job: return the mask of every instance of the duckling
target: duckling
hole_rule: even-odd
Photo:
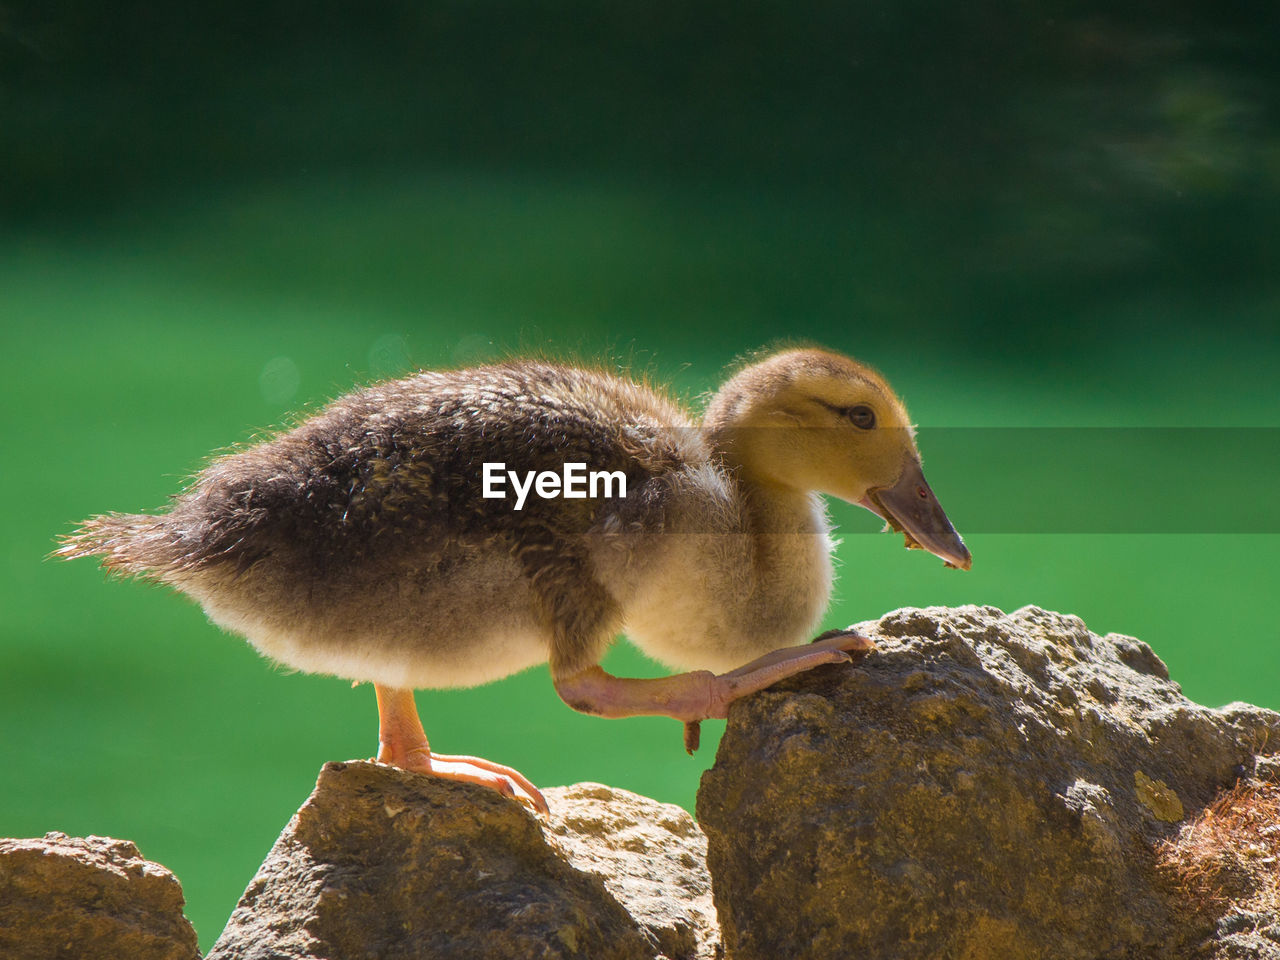
[[[971,556],[925,481],[907,411],[883,378],[864,364],[827,350],[791,348],[741,368],[713,396],[700,421],[658,388],[602,370],[517,359],[469,369],[419,373],[347,394],[289,431],[212,461],[162,515],[109,514],[90,518],[55,551],[62,558],[98,556],[109,571],[149,578],[194,597],[214,623],[243,636],[263,655],[295,669],[373,683],[379,714],[378,760],[422,773],[484,785],[546,812],[542,794],[517,770],[479,757],[434,754],[417,715],[414,689],[479,685],[547,661],[556,691],[572,709],[600,716],[664,715],[684,722],[687,749],[695,749],[700,720],[725,717],[733,700],[821,664],[846,662],[872,648],[869,638],[844,630],[805,644],[828,605],[833,579],[831,530],[820,493],[862,505],[952,567],[969,569]],[[660,662],[688,671],[660,679],[629,679],[606,674],[598,661],[619,632]],[[617,482],[586,490],[582,469]],[[508,475],[527,492],[522,502],[498,479]]]

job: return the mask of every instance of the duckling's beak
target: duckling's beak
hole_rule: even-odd
[[[971,555],[961,537],[952,525],[924,477],[920,463],[914,456],[907,456],[901,476],[895,485],[870,489],[858,503],[883,518],[892,529],[904,534],[907,549],[925,549],[943,559],[948,567],[968,570],[971,566]]]

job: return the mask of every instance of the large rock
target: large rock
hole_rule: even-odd
[[[591,783],[546,792],[554,816],[546,829],[522,807],[483,787],[434,779],[367,762],[327,763],[311,796],[289,823],[241,900],[208,960],[330,960],[431,958],[649,960],[690,960],[714,955],[715,930],[700,832],[683,810]]]
[[[8,960],[71,960],[195,960],[199,957],[196,933],[183,914],[184,900],[179,882],[169,870],[143,858],[133,842],[93,836],[81,838],[53,832],[40,839],[0,839],[0,956]]]
[[[903,609],[861,626],[880,648],[858,666],[825,667],[733,705],[714,768],[704,775],[698,803],[726,948],[733,960],[834,957],[1098,960],[1125,957],[1187,957],[1209,951],[1213,919],[1191,909],[1157,863],[1156,846],[1255,765],[1255,754],[1269,741],[1280,746],[1280,715],[1243,704],[1213,710],[1188,701],[1149,646],[1128,636],[1091,634],[1079,619],[1028,607],[1009,615],[990,607]],[[1257,930],[1276,920],[1255,917]]]

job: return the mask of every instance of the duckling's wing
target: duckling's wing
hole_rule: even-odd
[[[109,514],[91,519],[62,543],[61,557],[100,555],[109,569],[176,583],[210,566],[239,573],[265,562],[320,579],[371,564],[411,558],[417,563],[444,553],[451,544],[498,545],[529,558],[562,548],[566,537],[587,531],[601,518],[602,503],[588,499],[545,500],[531,495],[519,512],[511,499],[484,498],[482,488],[484,463],[501,463],[511,470],[562,472],[565,462],[582,462],[591,470],[623,473],[634,515],[654,506],[653,482],[698,453],[696,432],[684,411],[670,400],[637,383],[597,371],[539,363],[511,363],[460,371],[432,372],[379,384],[339,399],[292,430],[211,462],[163,516]]]

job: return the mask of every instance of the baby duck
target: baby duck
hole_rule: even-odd
[[[97,555],[107,569],[160,581],[196,599],[213,622],[248,639],[264,655],[290,667],[374,684],[380,719],[378,760],[432,775],[482,784],[546,810],[541,793],[516,770],[480,758],[432,753],[415,708],[413,689],[478,685],[548,661],[558,695],[573,709],[600,716],[666,715],[686,723],[686,747],[695,749],[699,720],[725,717],[731,701],[821,664],[847,661],[872,641],[848,631],[806,642],[830,600],[833,542],[820,493],[860,504],[953,567],[969,569],[971,556],[925,481],[906,409],[879,373],[844,356],[819,349],[791,349],[744,367],[715,393],[700,423],[667,395],[645,384],[597,370],[530,360],[409,376],[350,393],[287,432],[212,461],[162,515],[110,514],[89,519],[56,552],[65,558]],[[620,631],[657,660],[690,671],[661,679],[615,678],[597,664]],[[568,465],[593,471],[603,489],[576,489]]]

